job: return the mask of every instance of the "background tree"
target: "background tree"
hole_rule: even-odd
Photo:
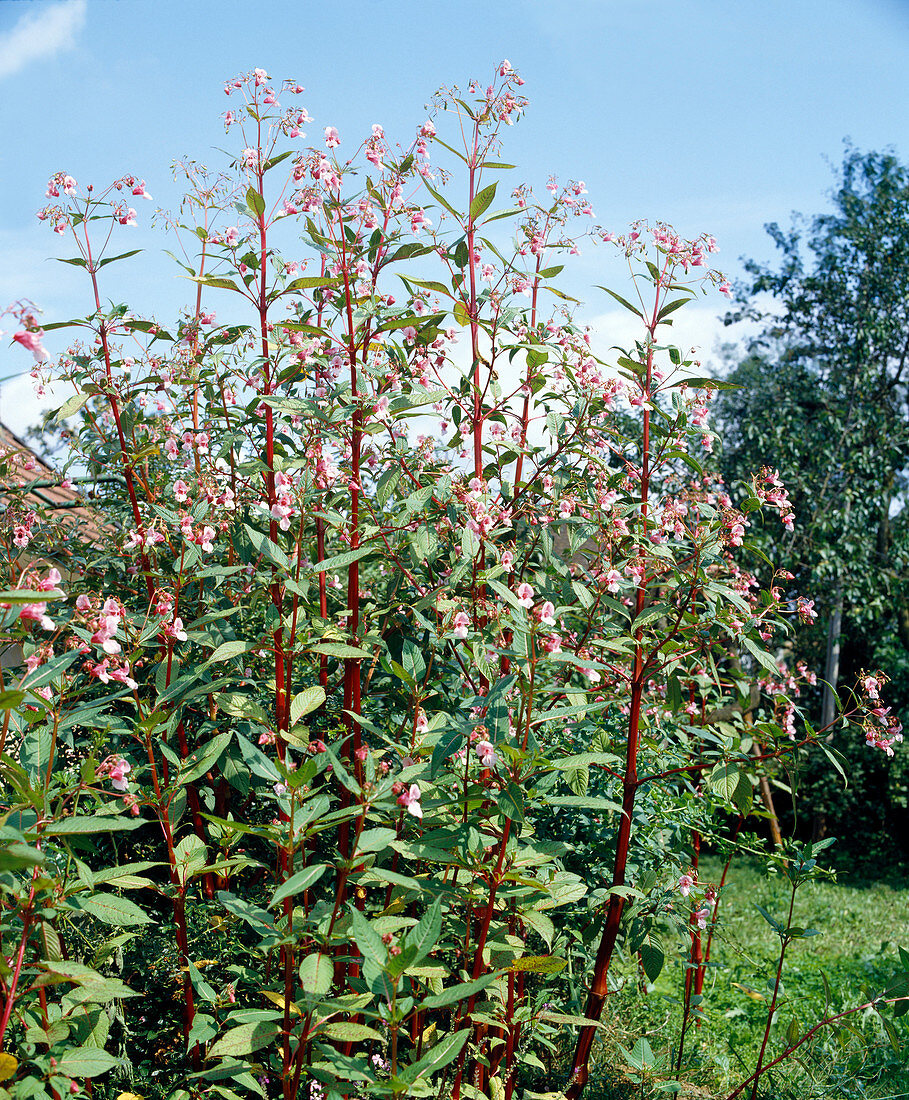
[[[909,697],[909,581],[906,507],[907,419],[907,355],[909,351],[909,170],[890,153],[864,153],[847,146],[832,198],[833,212],[809,218],[797,217],[788,233],[775,224],[766,227],[782,258],[778,268],[748,262],[750,281],[739,310],[727,320],[759,319],[764,327],[729,378],[743,388],[721,393],[716,412],[726,444],[722,459],[723,473],[733,485],[771,455],[792,498],[798,520],[782,547],[776,530],[766,527],[765,546],[792,563],[798,589],[812,593],[827,636],[801,629],[794,646],[821,671],[826,682],[817,719],[825,726],[834,718],[834,691],[848,674],[885,665],[896,681],[894,697],[902,708]]]

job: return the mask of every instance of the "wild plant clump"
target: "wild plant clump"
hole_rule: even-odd
[[[825,739],[802,720],[798,692],[812,673],[779,661],[788,621],[813,609],[780,568],[762,589],[746,534],[756,514],[792,524],[788,495],[771,469],[756,475],[743,511],[735,508],[711,461],[710,397],[722,383],[692,376],[695,363],[664,334],[689,299],[727,280],[711,267],[714,238],[682,239],[669,226],[640,223],[620,237],[595,226],[583,182],[549,183],[543,198],[502,181],[501,135],[526,109],[520,77],[503,61],[490,85],[441,93],[408,147],[392,146],[379,124],[356,148],[332,125],[316,147],[306,147],[299,84],[274,85],[261,69],[227,83],[226,129],[239,151],[225,174],[181,165],[190,191],[168,223],[195,291],[189,308],[168,324],[103,301],[117,288],[108,271],[147,187],[133,175],[98,190],[55,175],[41,217],[74,246],[93,292],[88,317],[41,328],[34,306],[18,303],[16,341],[35,356],[38,385],[68,383],[65,486],[87,485],[79,537],[57,538],[54,516],[29,503],[28,457],[12,448],[4,461],[22,521],[4,527],[3,633],[19,656],[4,668],[2,915],[0,1096],[60,1097],[118,1081],[171,1096],[531,1098],[558,1073],[569,1098],[581,1095],[604,1003],[620,972],[656,983],[667,956],[684,958],[684,1017],[666,1079],[683,1074],[685,1031],[698,1014],[721,891],[698,877],[700,838],[738,837],[766,771]],[[630,265],[630,290],[609,293],[641,323],[634,346],[616,349],[576,322],[557,277],[581,238],[618,247]],[[837,717],[888,751],[901,735],[878,697],[885,677],[869,671]],[[55,327],[72,340],[53,369],[42,340]],[[146,945],[166,941],[171,1000]],[[748,1088],[780,1052],[767,1046],[773,1003],[759,1060]],[[788,865],[800,883],[815,867],[811,851]],[[145,1023],[154,1006],[165,1013],[152,1040]],[[896,985],[874,1007],[907,999]]]

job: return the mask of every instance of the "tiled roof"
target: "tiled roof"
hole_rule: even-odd
[[[100,541],[103,527],[98,514],[75,488],[63,487],[60,473],[6,426],[0,423],[0,460],[11,456],[7,471],[0,478],[0,517],[13,505],[42,514],[51,513],[68,534],[74,535],[82,542],[96,543]]]

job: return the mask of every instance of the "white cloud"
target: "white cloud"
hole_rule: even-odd
[[[84,25],[87,0],[63,0],[57,3],[23,15],[12,29],[0,36],[0,79],[15,75],[32,62],[49,57],[73,47],[76,38]]]
[[[661,343],[677,345],[684,355],[700,361],[702,368],[696,373],[705,375],[714,374],[720,363],[717,350],[720,345],[731,343],[740,344],[746,338],[754,334],[755,325],[745,323],[729,328],[724,325],[721,317],[722,303],[715,306],[693,304],[680,309],[674,316],[672,328],[660,328],[658,338]],[[608,350],[615,345],[627,350],[634,348],[635,339],[642,339],[646,334],[641,323],[624,309],[609,310],[589,320],[595,352],[607,363],[613,362],[617,352]]]

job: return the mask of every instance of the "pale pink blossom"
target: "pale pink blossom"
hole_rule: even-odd
[[[482,767],[487,768],[493,768],[497,764],[499,759],[494,750],[494,746],[488,740],[481,740],[475,746],[478,759]]]
[[[454,620],[454,626],[453,633],[455,637],[462,640],[467,638],[468,632],[470,625],[470,616],[465,612],[461,611],[456,614]]]
[[[424,814],[420,803],[421,793],[418,785],[414,783],[410,787],[399,795],[397,800],[398,804],[406,808],[407,812],[420,820]]]

